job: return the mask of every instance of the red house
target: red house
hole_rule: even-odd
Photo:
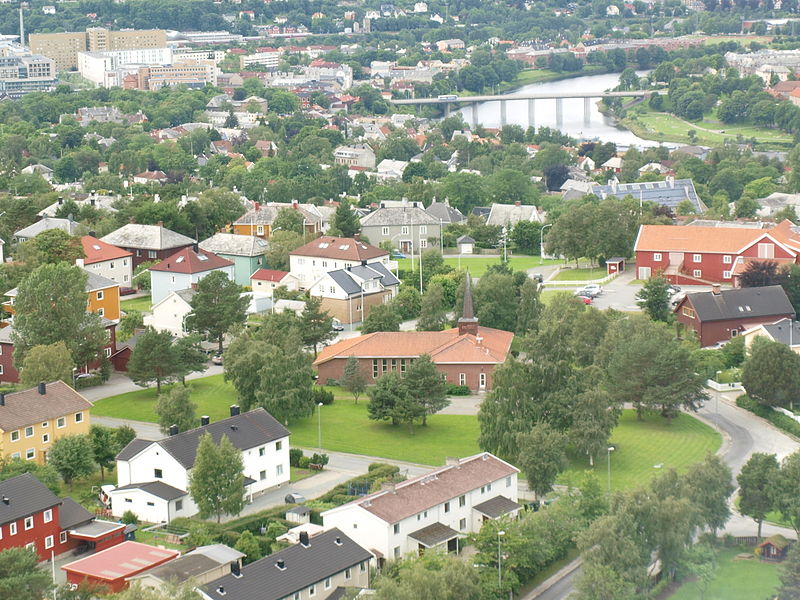
[[[719,283],[737,284],[738,277],[751,261],[770,260],[779,263],[795,263],[800,253],[800,234],[788,220],[772,229],[722,227],[659,225],[641,225],[634,247],[638,279],[647,279],[660,273],[673,283],[694,285],[698,284]]]
[[[36,551],[42,561],[71,550],[82,544],[89,549],[109,547],[123,540],[125,524],[96,520],[92,514],[69,498],[61,499],[31,474],[27,473],[0,482],[0,551],[15,547],[27,547]]]
[[[772,286],[732,289],[722,291],[719,285],[714,285],[712,291],[687,294],[675,309],[677,320],[688,328],[694,330],[702,347],[712,346],[718,342],[725,341],[737,336],[745,330],[761,324],[772,323],[784,318],[795,320],[795,311],[785,292],[781,286]]]

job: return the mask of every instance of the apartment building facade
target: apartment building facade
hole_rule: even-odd
[[[30,51],[40,54],[53,60],[57,70],[76,70],[78,66],[78,53],[83,52],[100,52],[114,50],[142,48],[166,48],[166,32],[162,30],[127,30],[115,31],[99,28],[90,28],[83,32],[43,33],[32,34],[28,36]]]

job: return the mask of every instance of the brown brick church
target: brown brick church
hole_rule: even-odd
[[[398,371],[402,373],[413,360],[424,354],[429,354],[440,372],[444,374],[448,383],[467,386],[474,391],[489,390],[492,386],[492,373],[496,365],[504,363],[509,352],[514,333],[480,326],[474,314],[470,283],[468,278],[465,292],[463,314],[459,320],[457,328],[435,332],[406,331],[396,332],[378,332],[344,340],[323,349],[314,363],[319,376],[318,383],[325,384],[332,379],[337,380],[341,378],[348,358],[353,355],[358,359],[362,372],[370,384],[389,371]]]

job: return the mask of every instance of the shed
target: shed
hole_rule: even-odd
[[[474,250],[475,240],[467,235],[463,235],[457,239],[457,245],[459,254],[473,254]]]
[[[287,510],[285,517],[287,521],[301,524],[310,522],[311,510],[305,506],[297,506]]]
[[[614,274],[621,273],[625,270],[625,258],[619,257],[613,257],[606,260],[607,274],[610,275]]]
[[[760,549],[760,557],[762,560],[779,562],[784,559],[791,543],[781,534],[774,534],[756,547]]]

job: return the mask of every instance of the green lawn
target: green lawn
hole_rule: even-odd
[[[607,274],[606,268],[602,267],[595,268],[563,269],[550,281],[589,281],[604,278]]]
[[[126,312],[133,310],[141,312],[149,312],[151,308],[150,296],[144,296],[126,300],[121,300],[121,309]]]
[[[773,597],[775,589],[779,584],[777,564],[764,562],[755,557],[750,559],[736,559],[742,549],[721,549],[718,555],[718,566],[715,577],[711,582],[703,599],[708,600],[747,600]],[[673,594],[669,596],[669,600],[695,600],[701,597],[700,590],[695,582],[686,582]]]
[[[482,276],[490,265],[502,263],[500,255],[487,255],[485,256],[463,256],[460,258],[445,258],[445,263],[456,269],[468,270],[473,277],[478,277]],[[516,256],[509,256],[509,264],[512,269],[522,271],[529,269],[538,267],[542,264],[548,265],[553,264],[561,264],[563,261],[556,259],[544,259],[543,264],[539,256],[532,256],[518,255]],[[399,269],[409,271],[412,269],[411,258],[398,259]],[[418,262],[415,258],[414,263],[414,269],[418,268]]]
[[[701,460],[709,452],[714,453],[720,446],[722,437],[711,428],[685,413],[674,419],[671,424],[658,415],[647,415],[644,421],[637,421],[634,410],[624,410],[618,426],[612,434],[611,443],[617,448],[611,454],[611,482],[613,490],[628,489],[643,486],[655,475],[670,467],[682,471],[690,465]],[[590,469],[586,457],[571,460],[571,466],[561,477],[565,482],[567,478],[577,483],[580,474]],[[594,471],[605,487],[608,473],[606,456],[600,456],[595,464]]]

